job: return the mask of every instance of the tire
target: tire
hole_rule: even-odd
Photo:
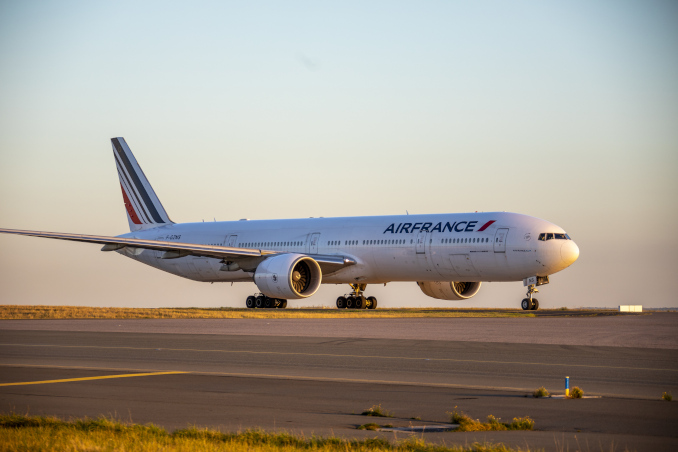
[[[355,307],[356,299],[352,296],[350,296],[346,298],[346,308],[349,309],[354,309]]]
[[[346,305],[347,301],[345,297],[341,296],[339,297],[338,297],[336,301],[336,305],[338,309],[342,309],[346,308]]]
[[[358,296],[360,297],[355,297],[355,304],[354,302],[355,309],[365,309],[366,307],[366,300],[364,296]]]
[[[255,308],[256,304],[256,298],[253,296],[248,296],[246,300],[246,307],[249,308]]]
[[[538,300],[533,298],[532,303],[532,305],[531,310],[535,310],[535,311],[539,309],[539,304]]]
[[[256,308],[264,308],[264,303],[265,297],[261,295],[256,297],[256,301],[255,304]]]
[[[273,308],[275,306],[274,302],[275,300],[268,297],[265,297],[264,302],[264,307],[267,309]]]
[[[372,296],[367,298],[368,302],[368,309],[376,309],[377,307],[377,299],[374,297]]]
[[[530,299],[526,298],[524,298],[521,303],[521,306],[523,310],[530,310],[531,308],[531,304]]]

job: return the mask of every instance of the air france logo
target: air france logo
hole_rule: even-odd
[[[439,222],[434,226],[432,222],[416,223],[401,223],[396,226],[395,223],[389,225],[383,233],[384,234],[389,232],[393,234],[412,233],[418,230],[425,232],[454,232],[472,232],[479,221],[461,221],[450,224],[449,222],[443,223]],[[495,220],[491,220],[479,228],[476,232],[482,232],[495,222]]]

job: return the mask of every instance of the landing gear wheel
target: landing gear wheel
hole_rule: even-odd
[[[260,295],[256,297],[256,299],[255,304],[256,308],[264,308],[264,304],[265,298],[263,295]]]
[[[264,302],[264,307],[267,309],[274,307],[274,300],[268,297],[265,297]]]
[[[356,284],[349,284],[353,290],[348,294],[337,298],[337,307],[340,309],[344,308],[353,309],[377,309],[377,299],[374,297],[365,297],[364,294],[367,284],[354,283]]]
[[[252,309],[250,308],[255,308],[256,304],[256,298],[253,296],[248,296],[246,300],[246,307]]]
[[[535,310],[535,311],[539,309],[539,304],[538,300],[533,298],[532,301],[532,303],[531,310]]]
[[[521,306],[523,310],[530,310],[532,305],[531,300],[527,298],[524,298],[521,303]]]

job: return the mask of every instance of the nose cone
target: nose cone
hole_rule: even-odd
[[[565,266],[565,267],[569,266],[577,260],[579,256],[579,249],[575,242],[571,240],[566,240],[568,241],[564,241],[561,247],[561,258]]]

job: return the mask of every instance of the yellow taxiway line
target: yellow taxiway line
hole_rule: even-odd
[[[77,378],[53,380],[7,383],[1,383],[0,386],[10,386],[29,385],[44,384],[59,383],[94,380],[121,378],[134,377],[149,376],[162,375],[177,374],[184,374],[189,372],[173,371],[168,372],[162,372],[142,373],[113,375],[90,377]]]

